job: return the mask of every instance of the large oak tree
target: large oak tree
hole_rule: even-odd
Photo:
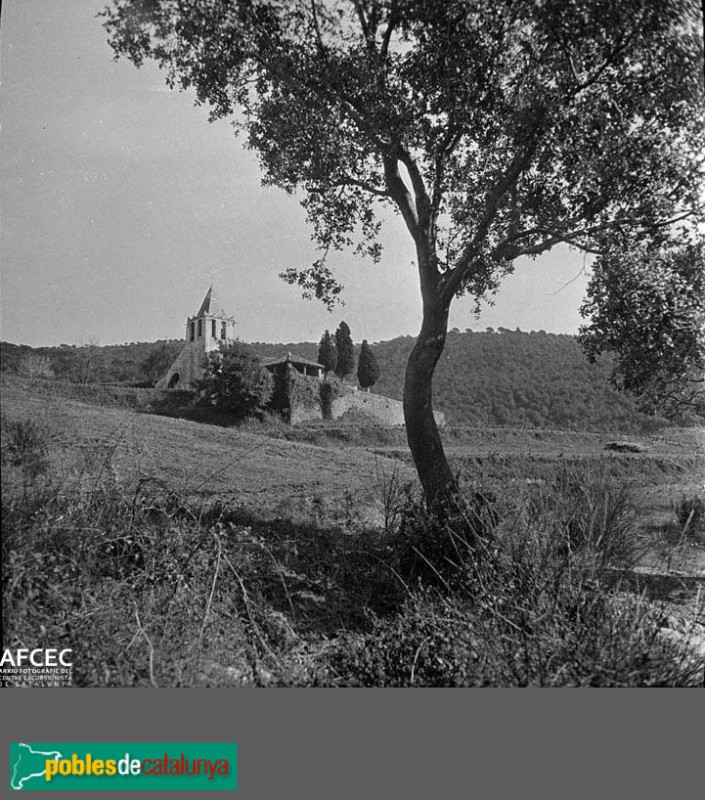
[[[331,304],[340,289],[325,260],[330,249],[352,248],[379,260],[379,206],[390,206],[403,217],[413,247],[423,306],[420,332],[405,372],[404,409],[409,444],[428,502],[443,500],[456,488],[432,413],[432,375],[444,347],[450,302],[466,292],[478,299],[494,291],[519,256],[536,256],[561,243],[599,254],[616,235],[644,241],[701,212],[703,134],[702,21],[696,0],[274,0],[112,0],[105,22],[114,51],[140,65],[147,58],[157,59],[171,85],[195,89],[199,102],[210,104],[213,118],[231,117],[259,157],[265,183],[300,192],[321,256],[312,266],[284,273],[307,293]]]

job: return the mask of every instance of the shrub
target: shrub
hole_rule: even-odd
[[[47,472],[49,463],[47,446],[49,434],[45,426],[33,419],[19,420],[9,420],[2,416],[1,425],[2,429],[2,463],[21,468],[25,481],[32,481]]]
[[[273,387],[272,377],[268,370],[263,366],[262,361],[249,347],[239,342],[221,345],[219,350],[208,353],[206,374],[197,387],[203,395],[204,401],[220,410],[229,412],[239,419],[263,411],[271,399]]]
[[[416,593],[400,613],[389,618],[374,618],[371,633],[343,635],[330,655],[330,673],[336,676],[337,685],[378,687],[563,686],[700,686],[705,659],[689,653],[687,648],[658,637],[665,618],[642,598],[620,598],[598,587],[588,587],[567,579],[535,582],[536,569],[531,560],[518,564],[507,574],[502,569],[484,574],[483,594],[444,597],[432,592]]]
[[[410,497],[406,507],[402,510],[397,539],[397,550],[399,561],[399,573],[407,583],[455,589],[466,581],[469,567],[478,558],[482,558],[481,552],[492,546],[498,520],[494,507],[496,499],[491,491],[476,488],[469,497],[459,497],[447,507],[428,509],[423,499]]]
[[[637,538],[637,517],[635,503],[628,489],[622,484],[614,482],[606,470],[564,468],[548,486],[533,491],[528,498],[527,509],[530,525],[538,527],[560,557],[567,557],[599,570],[607,567],[632,568],[638,555]]]
[[[402,530],[413,539],[396,568],[411,590],[402,611],[387,617],[373,616],[371,631],[341,636],[330,655],[330,681],[339,686],[654,686],[701,685],[705,659],[683,643],[660,636],[667,621],[665,611],[644,598],[618,593],[596,566],[622,562],[630,552],[624,542],[633,531],[629,496],[601,475],[582,475],[582,491],[577,491],[577,473],[563,474],[555,483],[518,501],[517,513],[498,520],[486,492],[476,491],[460,514],[448,515],[441,526],[416,503],[409,504]],[[484,524],[483,539],[471,539],[467,533],[478,532]],[[570,504],[578,504],[574,515],[566,516]],[[597,496],[607,490],[607,498],[598,505]],[[468,511],[476,507],[479,519],[475,521]]]
[[[18,364],[17,369],[18,374],[25,377],[36,378],[36,377],[45,378],[53,378],[55,375],[51,361],[49,357],[33,353],[29,353],[21,358]]]
[[[289,365],[286,377],[286,391],[290,406],[302,406],[306,408],[321,408],[321,382],[318,378],[305,375],[299,372],[293,367]]]

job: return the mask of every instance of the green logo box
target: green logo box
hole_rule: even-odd
[[[14,742],[10,746],[9,773],[11,790],[116,791],[136,790],[199,791],[233,791],[237,789],[237,745],[233,743],[84,743],[65,742],[43,743]]]

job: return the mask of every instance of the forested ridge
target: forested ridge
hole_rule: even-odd
[[[581,430],[638,430],[649,425],[649,418],[639,413],[631,397],[613,388],[608,381],[612,368],[607,358],[593,365],[588,362],[574,336],[559,334],[502,329],[479,332],[454,330],[449,332],[444,356],[435,376],[434,393],[436,409],[443,411],[449,424],[561,428]],[[33,348],[3,342],[0,346],[3,371],[19,371],[23,359],[30,355],[44,357],[50,364],[56,378],[74,382],[152,384],[177,355],[183,345],[181,339],[155,342],[104,346],[68,346]],[[401,400],[405,365],[415,338],[408,336],[370,344],[380,367],[380,377],[371,391]],[[316,361],[319,344],[314,342],[257,343],[252,347],[264,357],[282,356],[287,351]],[[704,420],[681,418],[677,422],[687,424]],[[356,342],[356,357],[361,344]]]
[[[574,336],[541,331],[528,333],[501,328],[479,332],[454,330],[448,333],[444,356],[434,375],[434,404],[437,409],[443,411],[449,424],[558,428],[581,430],[614,430],[637,431],[649,426],[655,420],[639,412],[633,399],[609,384],[612,367],[609,357],[590,365]],[[407,336],[371,345],[380,369],[380,377],[371,391],[397,399],[402,399],[405,366],[415,338]],[[291,350],[309,358],[316,358],[317,345],[292,343],[276,345],[258,343],[254,346],[265,356]],[[695,422],[692,418],[673,420],[683,425]]]

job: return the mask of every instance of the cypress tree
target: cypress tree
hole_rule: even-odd
[[[337,353],[335,343],[329,331],[326,330],[321,339],[317,359],[320,364],[323,365],[325,373],[336,370],[337,362]]]
[[[380,375],[380,370],[375,356],[367,340],[363,340],[359,357],[357,373],[359,384],[362,388],[367,390],[376,383]]]
[[[337,363],[335,371],[338,376],[342,379],[349,375],[353,374],[355,365],[355,357],[354,348],[349,327],[343,320],[338,327],[335,334],[335,343],[337,354]]]

